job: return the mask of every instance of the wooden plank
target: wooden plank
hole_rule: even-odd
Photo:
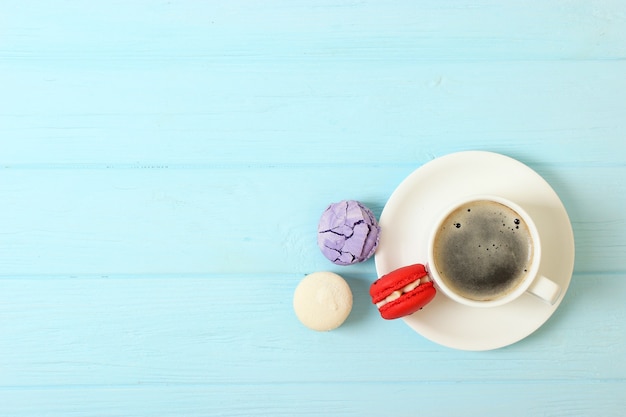
[[[234,169],[40,169],[8,169],[1,171],[0,198],[3,202],[3,215],[0,219],[0,275],[75,274],[215,273],[305,273],[333,266],[321,255],[316,243],[316,230],[319,217],[329,203],[347,198],[361,200],[379,215],[393,189],[419,165],[373,165],[362,168],[317,166]],[[561,196],[573,223],[578,252],[576,270],[580,272],[604,272],[625,271],[623,197],[626,193],[626,167],[564,167],[541,165],[538,170]],[[351,269],[356,272],[373,272],[372,260]]]
[[[57,1],[41,7],[27,8],[20,3],[8,4],[2,12],[11,18],[3,21],[4,30],[2,56],[26,59],[38,58],[86,61],[169,60],[219,60],[272,61],[293,60],[312,63],[331,60],[368,61],[384,59],[389,61],[564,59],[624,59],[626,50],[623,40],[626,36],[626,5],[618,0],[590,3],[584,0],[547,2],[536,0],[506,5],[494,0],[421,2],[402,1],[393,3],[339,2],[335,4],[312,4],[306,1],[282,1],[251,3],[246,1],[168,2],[158,3],[143,1],[118,2],[114,5]]]
[[[541,384],[552,381],[585,382],[591,385],[614,380],[623,383],[626,365],[621,359],[626,353],[622,330],[626,319],[621,298],[610,294],[626,294],[625,274],[597,276],[576,274],[562,306],[549,321],[533,335],[507,348],[485,352],[463,352],[439,346],[423,338],[400,321],[386,322],[380,318],[368,295],[368,288],[373,279],[370,275],[347,273],[346,277],[354,293],[354,308],[347,322],[339,329],[326,333],[312,332],[298,322],[292,310],[292,294],[302,275],[296,274],[253,274],[239,275],[111,277],[42,277],[1,279],[0,330],[0,390],[101,386],[112,388],[137,385],[172,385],[273,384],[277,386],[327,382],[356,384],[377,383],[397,384],[417,382],[434,386],[460,380],[475,385],[498,383]]]
[[[293,63],[227,63],[203,64],[193,61],[129,64],[126,68],[76,65],[63,61],[54,62],[15,60],[0,62],[0,78],[13,87],[4,92],[0,107],[0,167],[141,167],[146,166],[169,167],[319,164],[412,164],[458,150],[487,149],[554,164],[623,164],[626,145],[622,137],[626,124],[622,112],[626,87],[626,61],[563,62],[415,63],[393,65],[383,60],[366,65],[333,62],[310,66]]]
[[[83,415],[121,417],[130,415],[162,417],[183,415],[191,417],[211,415],[228,416],[308,416],[331,415],[339,417],[361,415],[386,415],[393,409],[396,416],[412,416],[418,414],[447,417],[458,416],[479,417],[497,415],[518,416],[539,415],[548,417],[573,416],[594,416],[621,417],[626,404],[622,395],[626,386],[623,381],[610,381],[595,383],[556,380],[547,382],[483,384],[479,385],[458,381],[432,385],[420,382],[391,384],[385,383],[363,383],[341,384],[323,382],[311,384],[235,384],[155,386],[136,385],[119,387],[65,387],[54,389],[11,390],[0,393],[0,399],[7,414],[16,417],[39,415],[43,409],[47,416]]]

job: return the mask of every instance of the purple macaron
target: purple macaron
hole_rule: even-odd
[[[371,210],[356,200],[344,200],[331,204],[322,215],[318,227],[318,245],[326,258],[337,265],[348,265],[362,262],[370,258],[374,253],[378,244],[380,228],[376,219]]]

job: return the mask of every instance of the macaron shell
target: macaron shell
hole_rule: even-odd
[[[390,320],[400,318],[415,313],[428,304],[436,295],[436,290],[432,282],[422,284],[412,291],[402,295],[400,298],[386,304],[379,309],[381,316],[385,319]]]
[[[310,274],[303,278],[294,292],[293,307],[297,317],[308,328],[318,331],[326,331],[335,329],[343,323],[351,312],[353,301],[352,293],[348,284],[340,275],[330,272],[323,271]]]
[[[393,292],[393,291],[402,289],[407,285],[415,281],[428,275],[425,266],[421,264],[415,264],[399,268],[389,273],[384,275],[373,283],[370,287],[370,295],[374,304],[375,304],[383,300]]]

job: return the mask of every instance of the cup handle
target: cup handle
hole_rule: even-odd
[[[555,304],[561,293],[561,287],[553,281],[543,276],[538,276],[531,285],[528,290],[528,292],[538,297],[551,305]]]

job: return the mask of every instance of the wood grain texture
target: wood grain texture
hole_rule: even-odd
[[[511,4],[491,0],[399,2],[312,1],[158,1],[70,2],[58,1],[3,2],[0,8],[0,359],[0,416],[232,416],[355,415],[504,416],[621,416],[626,408],[626,337],[625,182],[626,2],[576,0]],[[373,260],[346,268],[329,264],[316,247],[315,229],[326,204],[346,198],[359,199],[379,215],[394,188],[415,169],[440,155],[470,149],[496,151],[518,159],[541,174],[561,197],[573,224],[577,249],[574,277],[561,307],[536,333],[512,346],[488,352],[464,352],[441,347],[419,336],[401,322],[383,322],[369,301],[368,287],[376,277]],[[293,290],[305,273],[328,269],[345,276],[354,292],[354,310],[343,327],[328,333],[310,332],[297,321],[291,306]]]
[[[346,166],[316,165],[270,167],[177,169],[155,167],[120,169],[3,169],[0,191],[5,197],[7,214],[2,221],[0,264],[3,275],[63,274],[226,273],[306,273],[331,266],[318,250],[315,236],[318,219],[328,203],[346,198],[361,199],[379,215],[386,200],[402,179],[417,168],[418,164]],[[622,272],[626,270],[623,211],[620,200],[606,196],[626,195],[625,167],[563,166],[557,170],[543,160],[535,167],[561,196],[575,228],[577,250],[576,271],[588,273]],[[372,264],[350,266],[349,271],[372,272]]]
[[[408,330],[402,322],[383,322],[370,304],[367,288],[373,277],[362,274],[345,274],[354,292],[355,308],[347,322],[338,330],[328,333],[311,332],[299,323],[292,313],[291,300],[294,287],[302,275],[246,275],[114,277],[21,278],[0,280],[0,289],[9,301],[2,306],[2,359],[7,365],[1,374],[5,388],[19,388],[61,385],[126,385],[267,383],[294,384],[330,381],[357,383],[442,383],[460,380],[470,383],[553,381],[579,380],[594,383],[619,380],[626,370],[626,365],[614,358],[624,352],[621,329],[626,318],[619,299],[609,297],[612,291],[623,294],[626,286],[623,275],[611,275],[600,278],[577,274],[562,308],[533,336],[506,348],[491,352],[463,352],[441,347]],[[231,298],[218,295],[230,293],[232,288],[240,288],[236,309]],[[607,313],[604,317],[588,312],[601,304]],[[401,358],[402,367],[395,367],[396,358]],[[580,342],[601,339],[602,343]]]
[[[21,61],[0,71],[0,75],[11,87],[0,107],[0,133],[4,139],[2,164],[6,167],[58,166],[63,167],[173,167],[317,164],[417,164],[452,150],[487,149],[558,164],[622,163],[626,146],[620,136],[626,128],[620,104],[626,91],[623,81],[626,65],[625,61],[456,63],[420,62],[327,63],[314,66],[305,63],[199,64],[192,60],[158,63],[132,62],[124,69],[102,69],[97,64],[78,69],[65,61]]]
[[[259,415],[286,416],[298,415],[313,416],[330,413],[338,415],[374,415],[371,408],[380,406],[381,399],[401,405],[425,392],[436,407],[409,407],[404,405],[395,413],[402,417],[411,416],[426,409],[429,415],[446,417],[452,415],[477,416],[506,414],[511,416],[542,415],[592,415],[600,408],[608,410],[605,416],[620,417],[623,401],[619,398],[624,388],[623,383],[604,383],[594,384],[580,383],[568,384],[565,390],[557,388],[562,381],[547,383],[534,382],[526,384],[473,384],[458,382],[440,384],[406,383],[401,384],[339,383],[313,383],[290,386],[270,384],[225,384],[213,386],[136,387],[64,388],[52,390],[34,389],[26,391],[12,390],[5,403],[16,417],[29,416],[46,406],[47,416],[66,416],[69,410],[75,415],[86,414],[97,416],[124,416],[130,414],[160,417],[184,414],[190,416],[220,415],[225,416]],[[498,401],[484,400],[494,395],[499,397]],[[89,405],[83,399],[89,397]],[[460,413],[459,407],[466,408]],[[449,398],[454,397],[454,404]]]

